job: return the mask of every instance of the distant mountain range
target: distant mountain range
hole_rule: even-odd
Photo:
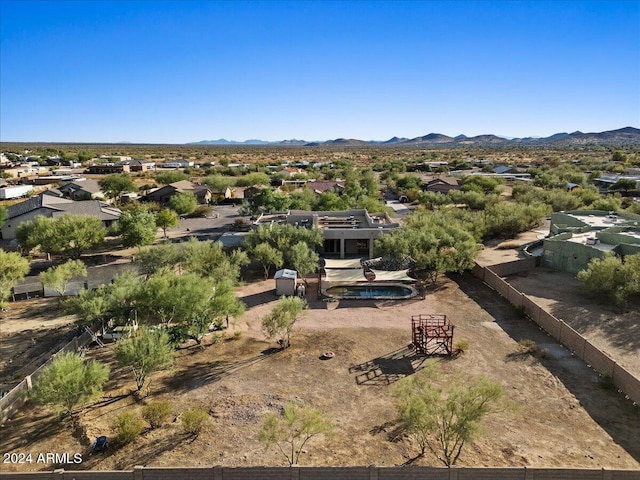
[[[253,139],[240,142],[222,139],[216,140],[206,140],[188,143],[188,145],[250,145],[295,146],[355,146],[381,146],[434,147],[467,146],[554,146],[604,145],[609,146],[640,145],[640,129],[632,127],[626,127],[620,129],[596,133],[585,133],[578,131],[571,133],[558,133],[545,138],[526,137],[509,139],[491,134],[468,137],[464,135],[453,137],[436,133],[432,133],[411,139],[395,137],[385,141],[370,141],[340,138],[332,140],[311,142],[295,139],[271,142]]]

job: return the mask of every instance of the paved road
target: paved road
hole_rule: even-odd
[[[240,206],[228,205],[220,205],[213,208],[213,215],[209,218],[195,218],[181,219],[177,228],[170,229],[168,233],[171,238],[181,238],[193,236],[201,240],[216,239],[225,232],[229,231],[231,226],[235,219],[239,217],[238,212]]]

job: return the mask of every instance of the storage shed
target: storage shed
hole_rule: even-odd
[[[297,278],[297,274],[295,270],[285,269],[281,269],[275,273],[274,277],[276,284],[276,294],[279,295],[291,296],[295,295],[296,289]]]

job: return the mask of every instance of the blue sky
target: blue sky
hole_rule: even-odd
[[[543,136],[565,131],[601,131],[640,125],[640,1],[461,1],[457,2],[407,1],[244,1],[50,1],[0,0],[0,141],[181,143],[206,139],[323,140],[341,137],[382,140],[395,136],[414,137],[437,131],[452,136],[491,133],[510,137]]]

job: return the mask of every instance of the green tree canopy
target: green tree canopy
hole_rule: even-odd
[[[156,214],[156,226],[163,229],[164,238],[167,238],[167,229],[178,225],[178,218],[177,213],[173,211],[168,209],[164,209]]]
[[[0,309],[5,308],[6,302],[12,290],[30,271],[29,261],[17,252],[7,252],[0,248]]]
[[[78,354],[64,352],[57,355],[49,366],[45,367],[29,396],[36,403],[48,405],[61,413],[72,412],[75,407],[98,399],[102,394],[102,389],[109,376],[109,367],[94,360],[85,362]]]
[[[481,420],[487,415],[502,396],[502,389],[499,383],[488,380],[483,376],[476,379],[460,376],[449,382],[446,391],[434,385],[434,368],[432,367],[421,373],[401,380],[393,390],[393,394],[396,399],[398,413],[404,430],[415,439],[420,447],[419,456],[423,456],[427,449],[446,466],[455,465],[465,444],[473,441],[478,435]]]
[[[277,341],[284,349],[290,346],[290,338],[293,326],[303,311],[308,308],[305,300],[298,297],[282,297],[278,302],[269,315],[265,316],[262,321],[263,330],[269,339],[279,337]]]
[[[135,255],[134,264],[137,266],[140,273],[148,277],[164,267],[171,267],[175,265],[179,262],[180,255],[175,245],[171,243],[153,246],[141,250]]]
[[[415,271],[420,275],[425,275],[435,284],[440,274],[447,272],[460,272],[473,267],[475,257],[480,250],[480,246],[476,241],[473,235],[463,224],[452,217],[448,217],[425,211],[417,211],[409,219],[407,224],[401,228],[385,233],[376,240],[375,245],[378,254],[399,260],[409,256],[415,263]]]
[[[168,207],[173,210],[179,215],[188,215],[192,213],[196,210],[198,206],[198,202],[196,197],[193,193],[189,192],[182,192],[174,195],[170,198],[168,203]]]
[[[101,244],[107,232],[101,222],[96,216],[66,214],[56,219],[40,216],[31,221],[23,222],[18,228],[16,234],[19,242],[23,248],[29,251],[39,246],[41,251],[48,254],[59,254],[76,259],[80,257],[83,252]]]
[[[638,184],[636,180],[628,178],[621,178],[614,183],[610,188],[610,190],[622,190],[626,192],[630,190],[638,190]]]
[[[175,170],[177,171],[166,171],[158,173],[155,177],[156,182],[160,183],[165,185],[185,180],[189,180],[189,176],[182,172]]]
[[[139,247],[152,244],[154,241],[157,233],[156,218],[154,214],[142,208],[138,208],[130,211],[123,212],[118,223],[118,227],[122,240],[123,247]]]
[[[577,277],[586,292],[593,296],[611,301],[621,307],[626,306],[632,298],[640,294],[640,254],[630,255],[625,256],[624,260],[612,253],[609,253],[602,258],[595,258],[590,261],[587,269],[579,272]]]
[[[264,225],[249,233],[245,238],[245,247],[252,258],[254,250],[258,245],[266,243],[275,250],[283,254],[284,265],[292,265],[292,246],[300,242],[305,243],[311,247],[322,244],[322,230],[315,228],[298,228],[292,225],[284,224],[276,224],[272,225]]]
[[[283,266],[283,256],[281,252],[277,250],[267,243],[260,243],[251,250],[251,255],[254,260],[262,265],[264,272],[264,279],[266,280],[269,276],[269,271],[272,265],[276,268]]]
[[[169,341],[169,337],[166,331],[158,329],[151,329],[144,327],[140,327],[129,337],[121,339],[117,342],[115,349],[115,355],[120,367],[130,368],[135,378],[136,386],[138,392],[142,389],[148,377],[154,372],[168,368],[172,365],[175,351]]]
[[[319,262],[319,255],[306,243],[301,241],[294,244],[291,248],[290,255],[291,265],[297,272],[300,278],[306,283],[306,277],[317,270]]]
[[[129,174],[125,173],[118,173],[116,174],[107,175],[98,182],[102,190],[107,197],[115,199],[120,202],[123,194],[125,193],[137,191],[137,188]]]
[[[210,277],[218,280],[227,279],[235,283],[240,279],[240,268],[248,263],[247,255],[243,251],[235,250],[229,254],[224,251],[223,246],[221,242],[206,241],[199,241],[193,237],[184,245],[181,257],[181,266],[187,271],[203,277]]]
[[[44,286],[48,286],[52,288],[62,296],[65,292],[69,283],[75,278],[83,277],[87,275],[87,270],[85,264],[79,260],[70,260],[65,263],[55,267],[51,267],[41,274],[40,278]]]
[[[285,405],[281,414],[269,413],[265,418],[259,431],[259,437],[266,447],[276,446],[285,458],[290,466],[299,464],[301,454],[305,452],[304,447],[311,438],[321,434],[328,434],[333,428],[333,423],[323,415],[319,409],[306,405],[301,405],[290,402]]]

